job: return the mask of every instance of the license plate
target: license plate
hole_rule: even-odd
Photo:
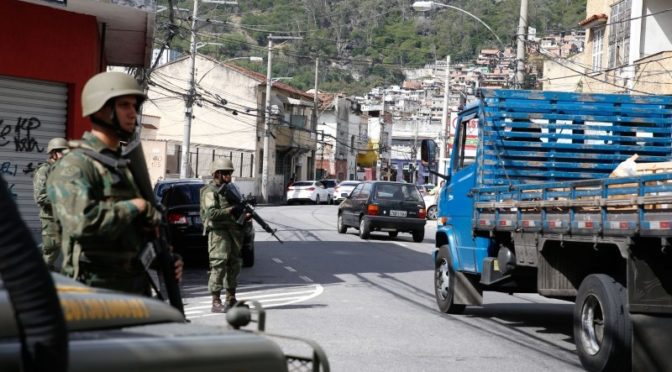
[[[406,217],[407,215],[407,211],[391,210],[390,211],[390,216],[393,217]]]

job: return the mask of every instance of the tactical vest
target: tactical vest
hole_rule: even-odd
[[[107,277],[116,280],[133,277],[144,273],[138,257],[145,240],[144,232],[139,224],[131,224],[127,226],[120,226],[120,230],[115,239],[98,238],[91,241],[78,241],[72,256],[76,260],[75,279],[81,275],[92,275],[103,278]],[[101,153],[96,151],[86,144],[80,141],[69,141],[71,151],[83,154],[96,169],[102,185],[102,190],[97,188],[92,190],[97,200],[115,202],[132,199],[140,197],[140,193],[127,166],[128,160]]]

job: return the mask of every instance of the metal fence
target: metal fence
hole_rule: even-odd
[[[226,158],[232,160],[234,167],[234,171],[233,175],[237,177],[254,177],[254,162],[255,158],[253,152],[230,151],[226,151],[219,149],[208,148],[204,149],[198,147],[189,153],[189,165],[188,177],[200,178],[210,175],[210,169],[211,165],[215,159],[219,159]],[[181,164],[181,151],[177,151],[177,164]]]

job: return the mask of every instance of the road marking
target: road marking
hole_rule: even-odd
[[[284,266],[285,269],[291,272],[298,272],[295,269],[290,266]]]
[[[313,280],[306,276],[302,275],[300,276],[299,277],[303,280],[307,282],[312,283],[313,283]]]
[[[392,243],[400,246],[405,248],[409,248],[405,243],[394,241],[392,241]]]
[[[237,294],[238,300],[252,300],[260,302],[264,308],[280,307],[307,301],[320,295],[324,292],[324,288],[319,284],[311,284],[307,285],[298,285],[286,287],[262,288],[257,287],[253,290],[248,290]],[[197,296],[185,298],[191,304],[185,305],[185,313],[189,319],[194,319],[209,316],[217,315],[217,313],[210,313],[211,305],[210,296]]]
[[[273,258],[272,260],[277,263],[280,264],[284,263],[283,262],[281,259],[277,258]]]

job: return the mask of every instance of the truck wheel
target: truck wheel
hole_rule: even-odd
[[[606,274],[591,274],[582,281],[577,294],[574,312],[574,338],[580,360],[584,368],[590,372],[613,371],[630,371],[630,350],[632,333],[631,324],[627,308],[627,295],[624,286]]]
[[[339,233],[343,234],[347,232],[347,227],[343,222],[343,218],[341,214],[338,215],[337,225],[337,229]]]
[[[434,278],[435,296],[437,304],[440,310],[445,313],[456,314],[460,314],[464,311],[466,306],[462,304],[454,304],[455,287],[456,283],[455,273],[450,258],[443,253],[448,251],[447,246],[444,246],[439,249],[435,264]]]
[[[437,207],[434,205],[429,207],[426,214],[426,218],[429,220],[435,220],[437,217]]]
[[[422,230],[417,230],[412,232],[413,240],[415,242],[422,242],[424,239],[424,229]]]
[[[370,235],[370,225],[369,223],[366,219],[362,218],[360,219],[359,234],[359,235],[361,239],[369,239]]]

